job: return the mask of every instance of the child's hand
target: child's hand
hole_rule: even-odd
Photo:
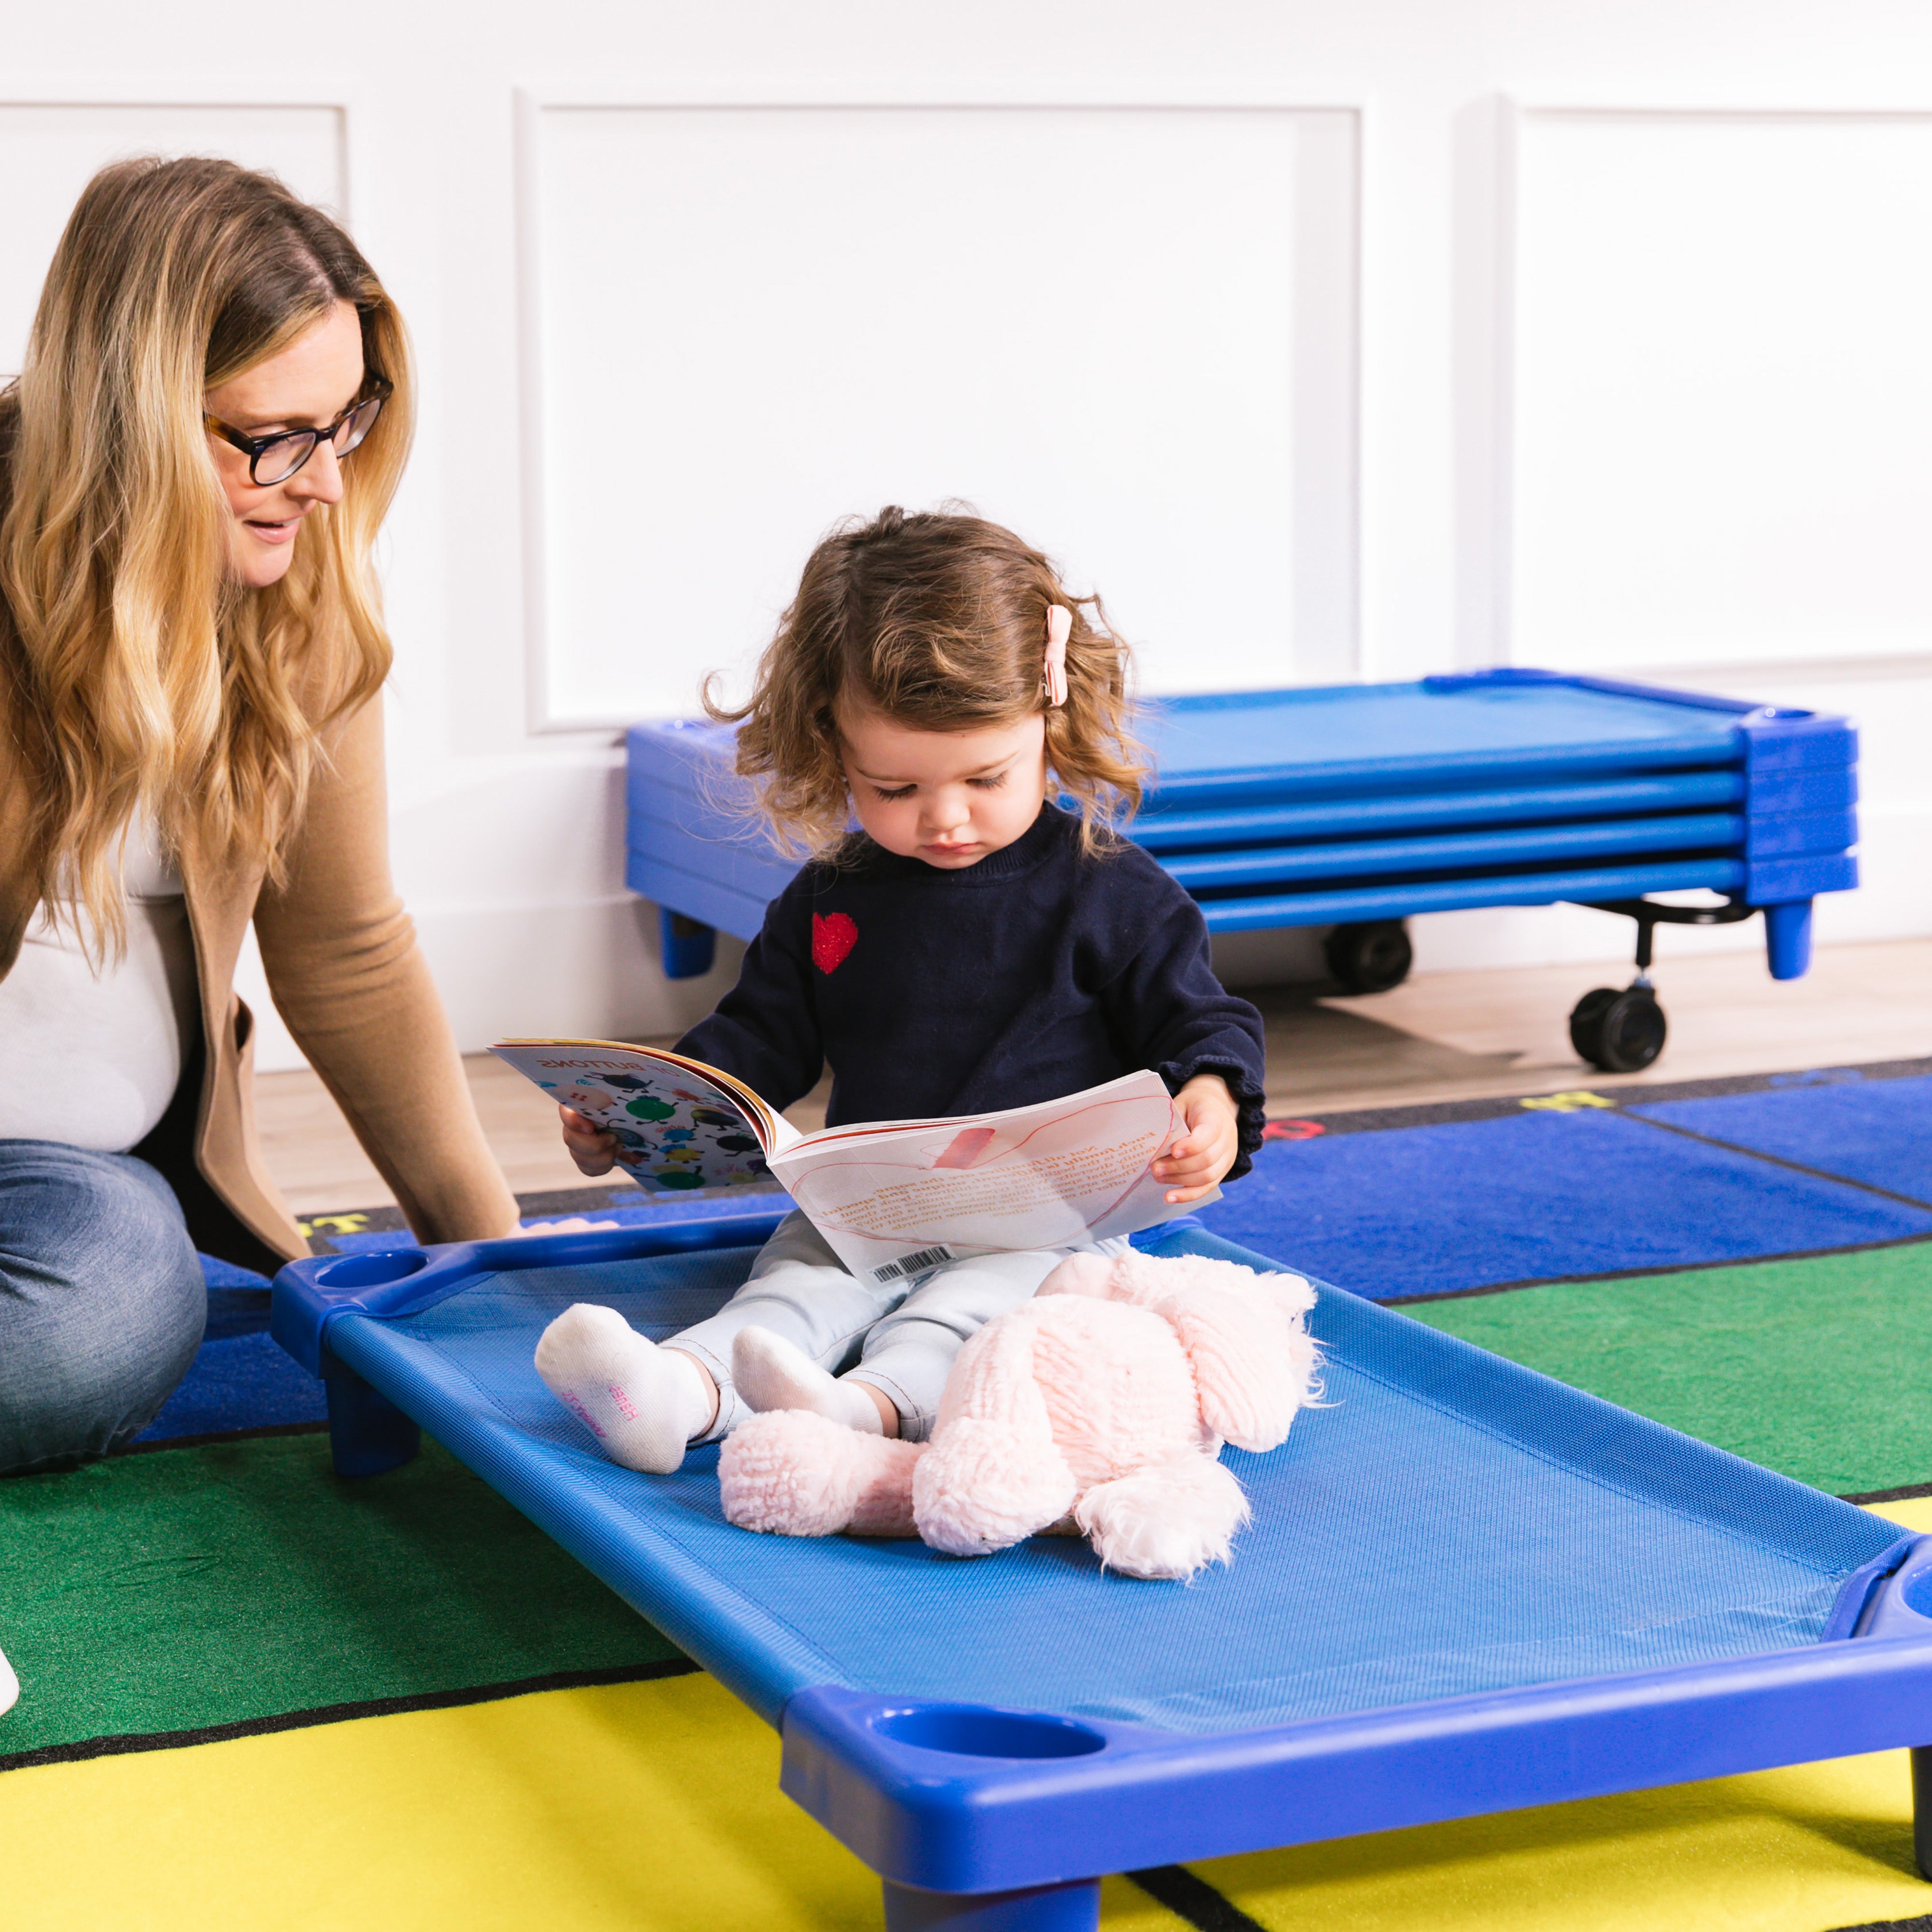
[[[615,1164],[619,1144],[614,1135],[594,1125],[588,1118],[568,1107],[560,1107],[564,1144],[580,1172],[589,1177],[599,1177],[610,1172]]]
[[[1208,1195],[1233,1165],[1238,1152],[1238,1112],[1230,1090],[1220,1076],[1207,1072],[1188,1081],[1174,1097],[1187,1130],[1153,1166],[1156,1179],[1174,1184],[1165,1197],[1170,1205],[1192,1202]]]

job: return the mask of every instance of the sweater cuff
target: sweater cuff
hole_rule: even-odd
[[[1237,1059],[1210,1054],[1196,1058],[1164,1063],[1156,1069],[1172,1094],[1176,1094],[1188,1081],[1202,1073],[1212,1073],[1222,1078],[1234,1100],[1238,1110],[1238,1156],[1222,1180],[1237,1180],[1250,1172],[1252,1156],[1262,1143],[1266,1119],[1264,1091],[1251,1067]]]

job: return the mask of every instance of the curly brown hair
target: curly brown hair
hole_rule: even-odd
[[[845,842],[849,806],[836,713],[839,704],[864,706],[914,729],[953,733],[995,728],[1043,712],[1048,764],[1081,809],[1082,848],[1091,854],[1113,842],[1115,827],[1138,806],[1149,760],[1130,731],[1131,653],[1110,626],[1099,596],[1069,596],[1051,561],[1006,529],[959,509],[910,514],[892,506],[865,524],[855,519],[835,530],[811,554],[795,597],[760,660],[750,700],[734,710],[714,701],[714,678],[706,680],[703,701],[713,720],[737,724],[736,771],[756,784],[758,808],[787,849],[834,856]],[[1071,611],[1064,704],[1049,706],[1042,681],[1049,607],[1058,604]]]

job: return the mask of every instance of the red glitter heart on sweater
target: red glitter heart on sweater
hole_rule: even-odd
[[[848,956],[856,941],[859,931],[851,917],[841,912],[824,916],[814,913],[812,918],[812,954],[814,964],[823,972],[830,975]]]

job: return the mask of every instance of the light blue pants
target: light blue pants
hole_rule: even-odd
[[[0,1140],[0,1474],[57,1468],[100,1455],[139,1432],[153,1418],[192,1362],[202,1336],[208,1305],[204,1279],[177,1199],[158,1171],[130,1155],[103,1154],[46,1141]]]
[[[929,1434],[951,1365],[967,1341],[994,1316],[1030,1298],[1051,1271],[1073,1247],[1006,1252],[961,1260],[944,1266],[908,1288],[902,1282],[876,1286],[850,1274],[802,1212],[788,1215],[763,1248],[745,1284],[718,1313],[667,1341],[701,1360],[721,1391],[718,1418],[704,1440],[718,1440],[749,1415],[731,1384],[731,1347],[740,1330],[755,1325],[782,1336],[830,1372],[870,1384],[885,1394],[898,1411],[903,1438],[921,1442]],[[1083,1246],[1108,1254],[1126,1248],[1124,1240]]]

